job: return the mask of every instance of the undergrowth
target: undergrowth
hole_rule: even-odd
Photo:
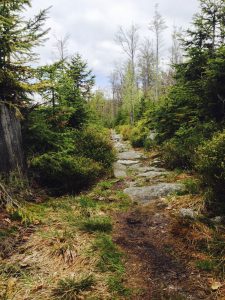
[[[111,233],[113,228],[113,221],[112,214],[117,211],[126,211],[131,205],[129,198],[122,193],[118,187],[124,182],[116,180],[106,180],[96,185],[91,191],[77,196],[67,196],[56,198],[50,198],[42,203],[24,203],[21,207],[9,213],[10,227],[0,231],[0,242],[8,241],[9,237],[15,240],[14,235],[17,235],[17,227],[26,229],[35,228],[36,232],[32,233],[28,249],[19,242],[18,246],[12,245],[14,253],[19,246],[23,254],[18,253],[18,261],[7,259],[5,264],[0,269],[0,285],[11,278],[17,279],[12,288],[13,293],[18,293],[20,297],[25,294],[35,299],[40,299],[38,288],[42,292],[51,299],[61,299],[70,300],[85,297],[92,299],[103,299],[105,294],[111,295],[113,299],[128,299],[131,292],[124,284],[124,272],[123,255],[118,249],[112,239]],[[37,270],[30,269],[30,263],[20,265],[19,256],[24,254],[35,259],[35,264],[31,264]],[[45,269],[41,263],[44,255],[51,271]],[[81,276],[75,276],[78,266]],[[57,276],[55,277],[53,270],[57,270]],[[43,285],[40,280],[47,283]],[[35,255],[31,256],[32,250]],[[14,224],[18,225],[13,229]],[[41,246],[37,248],[37,243]]]

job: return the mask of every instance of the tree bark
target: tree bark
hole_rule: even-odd
[[[0,104],[0,172],[4,173],[8,173],[15,170],[24,170],[24,158],[22,146],[22,141],[21,126],[20,122],[16,116],[15,110],[10,108],[5,104]]]

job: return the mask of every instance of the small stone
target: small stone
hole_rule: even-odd
[[[211,221],[215,224],[221,224],[224,220],[225,219],[221,216],[217,216],[211,219]]]
[[[211,288],[213,291],[217,291],[218,289],[222,287],[222,284],[220,282],[216,282],[216,281],[212,283]]]
[[[197,213],[193,210],[188,208],[188,209],[183,208],[178,212],[180,212],[180,216],[183,218],[188,218],[195,219],[197,215]]]

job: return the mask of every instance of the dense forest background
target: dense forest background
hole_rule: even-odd
[[[166,68],[161,61],[161,52],[163,41],[163,32],[167,26],[156,5],[155,16],[148,28],[156,34],[154,43],[147,39],[141,40],[139,35],[138,26],[134,25],[127,29],[120,28],[115,39],[128,58],[121,67],[117,66],[115,70],[111,75],[112,91],[112,101],[105,101],[105,110],[97,109],[100,114],[109,115],[106,124],[110,126],[116,126],[117,130],[122,133],[125,139],[129,139],[134,147],[143,147],[147,150],[158,149],[162,156],[164,164],[171,169],[184,169],[198,174],[201,184],[206,193],[206,202],[210,204],[210,209],[221,208],[224,204],[224,142],[225,92],[224,88],[225,78],[225,48],[224,44],[225,32],[225,6],[224,1],[200,0],[200,11],[194,16],[190,29],[185,31],[175,26],[172,35],[170,67]],[[94,100],[99,102],[101,98],[97,93]]]

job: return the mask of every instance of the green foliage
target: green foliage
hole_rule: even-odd
[[[165,163],[167,167],[173,169],[178,168],[182,168],[189,169],[193,167],[194,153],[197,148],[205,139],[210,138],[215,130],[216,126],[213,122],[209,123],[205,123],[204,125],[198,124],[192,127],[187,126],[181,126],[170,140],[164,143],[163,148],[163,158]]]
[[[38,154],[43,154],[49,151],[70,150],[74,148],[73,143],[73,135],[71,129],[67,128],[70,116],[73,114],[73,109],[69,108],[65,108],[61,107],[56,109],[53,115],[51,107],[43,107],[36,110],[29,114],[28,118],[24,124],[23,129],[24,143],[25,147],[25,151],[28,156],[32,156]]]
[[[26,20],[24,16],[22,17],[24,10],[31,6],[31,1],[18,0],[18,1],[5,0],[0,2],[0,100],[5,101],[9,103],[20,104],[28,99],[28,93],[29,93],[35,90],[35,85],[31,83],[35,76],[33,71],[29,64],[36,56],[32,51],[35,46],[39,46],[48,30],[44,30],[43,27],[45,21],[47,17],[47,10],[43,10],[32,19]]]
[[[215,262],[211,260],[199,260],[197,261],[196,262],[196,267],[201,270],[209,272],[213,271],[215,267]]]
[[[94,277],[91,275],[80,278],[66,278],[59,281],[57,286],[54,290],[53,293],[54,299],[65,300],[73,300],[78,299],[78,295],[83,292],[91,290],[91,289],[95,283]]]
[[[161,100],[159,104],[149,110],[146,114],[147,119],[149,124],[149,127],[157,132],[157,142],[160,144],[165,141],[171,139],[179,129],[181,126],[190,127],[195,126],[201,119],[204,120],[205,119],[204,114],[200,105],[200,97],[194,93],[193,87],[177,85],[172,88],[170,92],[166,98]]]
[[[112,144],[109,138],[109,133],[102,128],[99,128],[95,126],[91,126],[93,127],[88,127],[82,131],[77,131],[75,137],[75,149],[74,153],[77,155],[81,155],[92,159],[98,162],[106,168],[112,167],[111,166],[115,159],[115,153],[114,155]]]
[[[199,194],[200,190],[200,183],[198,179],[194,178],[188,178],[183,181],[182,180],[182,184],[184,184],[184,192],[190,194],[195,195]]]
[[[136,126],[132,129],[130,136],[130,140],[133,147],[144,147],[145,145],[145,143],[149,134],[149,129],[148,129],[145,124],[147,122],[143,119],[144,120],[139,121]]]
[[[196,155],[196,162],[195,167],[201,177],[202,181],[206,188],[212,191],[214,197],[214,201],[219,199],[224,205],[225,181],[225,158],[224,154],[225,144],[225,133],[224,131],[221,133],[216,133],[212,139],[206,142],[201,146],[199,148]]]
[[[70,126],[70,119],[74,111],[74,107],[55,107],[54,114],[51,108],[47,107],[43,107],[33,111],[29,116],[27,121],[23,127],[24,138],[26,153],[29,160],[30,171],[38,182],[46,187],[54,189],[58,187],[58,191],[73,192],[91,184],[102,174],[107,172],[110,168],[115,158],[112,145],[109,136],[109,132],[101,127],[94,126],[81,129],[75,129]]]
[[[91,159],[83,157],[78,157],[69,155],[63,152],[51,152],[38,156],[31,160],[31,170],[36,180],[44,186],[48,187],[52,189],[56,192],[65,192],[67,191],[74,192],[89,185],[95,181],[103,172],[102,166],[97,163]]]
[[[117,130],[122,136],[125,141],[130,140],[132,128],[130,125],[121,125],[117,127]]]

